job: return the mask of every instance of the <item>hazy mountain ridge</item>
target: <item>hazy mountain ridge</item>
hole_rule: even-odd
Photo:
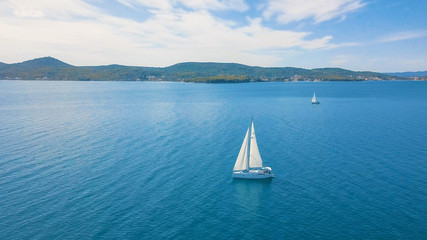
[[[32,80],[83,80],[132,81],[173,81],[196,82],[210,82],[214,83],[227,82],[248,82],[271,81],[352,81],[375,80],[395,80],[408,79],[403,77],[380,73],[364,71],[354,71],[338,68],[324,68],[308,69],[289,67],[263,67],[251,66],[235,63],[193,62],[178,63],[171,66],[162,68],[150,67],[141,67],[117,65],[89,66],[74,66],[51,57],[43,57],[19,63],[9,64],[0,63],[0,79],[17,80],[21,79]]]
[[[384,73],[386,74],[402,77],[427,77],[427,71],[417,71],[413,72],[400,72],[388,73]]]

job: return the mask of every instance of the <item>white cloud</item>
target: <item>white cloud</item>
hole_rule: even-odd
[[[411,31],[399,32],[384,36],[378,39],[376,42],[380,43],[391,42],[406,40],[425,37],[427,36],[427,31],[423,30],[424,31]]]
[[[249,8],[248,7],[243,0],[194,0],[180,0],[181,3],[187,7],[195,9],[199,9],[218,10],[228,10],[245,11]]]
[[[83,1],[63,0],[59,1],[53,0],[36,0],[38,1],[30,0],[12,0],[7,2],[8,4],[1,7],[5,10],[6,8],[10,9],[13,14],[18,17],[43,18],[60,18],[64,19],[77,16],[86,17],[93,17],[96,12],[95,8],[88,4]]]
[[[307,19],[313,19],[315,23],[319,23],[325,21],[338,17],[344,19],[347,13],[357,10],[365,5],[361,0],[269,0],[263,13],[263,16],[267,19],[274,17],[279,22],[284,24],[295,21],[299,21]]]
[[[158,1],[150,11],[153,15],[146,20],[140,22],[124,18],[113,17],[90,5],[81,0],[66,0],[60,3],[50,0],[37,1],[37,4],[21,0],[9,0],[8,9],[26,9],[26,14],[0,14],[0,43],[2,56],[13,62],[21,61],[30,58],[50,55],[75,65],[93,65],[117,63],[129,65],[158,66],[165,66],[184,61],[205,61],[236,62],[254,65],[270,66],[278,64],[282,58],[281,51],[294,48],[303,49],[313,49],[327,47],[332,37],[328,36],[311,39],[307,39],[312,33],[280,30],[276,30],[263,26],[261,19],[250,19],[246,26],[236,28],[233,24],[213,16],[210,12],[202,7],[198,10],[186,11],[182,9],[169,8],[166,1]],[[137,0],[148,4],[152,3],[147,0]],[[266,49],[277,49],[277,51],[263,51]],[[220,2],[215,0],[206,2]],[[35,10],[38,14],[31,14]]]
[[[364,47],[377,44],[387,43],[401,41],[427,37],[427,31],[423,30],[410,30],[412,31],[397,32],[391,33],[373,40],[362,42],[347,42],[336,44],[332,43],[328,43],[323,46],[322,49],[331,49],[347,47]]]
[[[119,0],[117,1],[129,7],[138,8],[139,6],[143,6],[156,9],[163,9],[165,10],[172,9],[172,7],[173,1],[171,0]]]
[[[172,8],[176,8],[182,6],[196,10],[229,10],[244,11],[248,10],[248,6],[245,4],[244,0],[117,0],[127,6],[135,8],[139,6],[144,6],[150,8],[166,10],[171,10]]]

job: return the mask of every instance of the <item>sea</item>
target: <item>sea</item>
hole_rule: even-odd
[[[204,84],[165,82],[0,81],[0,239],[331,239],[427,239],[427,82],[403,81],[243,83],[239,84]],[[252,116],[257,136],[258,146],[265,166],[271,167],[276,178],[266,180],[247,180],[231,179],[232,170]],[[310,104],[314,91],[320,104]]]

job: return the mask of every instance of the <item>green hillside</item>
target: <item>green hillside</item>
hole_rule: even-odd
[[[164,68],[142,67],[137,67],[117,65],[95,66],[87,66],[81,67],[73,66],[51,57],[44,57],[19,63],[11,64],[0,63],[0,79],[12,80],[16,79],[37,80],[75,80],[98,81],[172,81],[195,82],[220,83],[254,82],[265,81],[351,81],[374,80],[396,80],[404,78],[385,74],[365,71],[360,72],[337,68],[319,68],[310,70],[301,68],[285,67],[281,68],[277,67],[266,68],[249,66],[235,63],[212,63],[208,62],[200,63],[194,62],[180,63]]]

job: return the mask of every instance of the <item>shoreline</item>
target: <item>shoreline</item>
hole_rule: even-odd
[[[139,80],[75,80],[43,79],[0,79],[0,81],[14,81],[37,82],[136,82],[159,83],[178,83],[201,84],[234,84],[267,83],[320,83],[325,82],[329,83],[338,82],[393,82],[427,82],[427,78],[426,80],[400,79],[401,80],[335,80],[313,81],[255,81],[233,82],[209,82],[187,81],[161,81]]]

